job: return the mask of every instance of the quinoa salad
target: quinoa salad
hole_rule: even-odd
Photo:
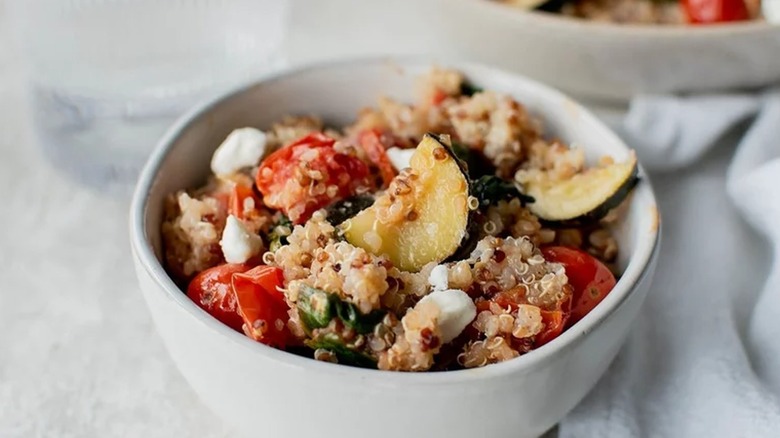
[[[531,8],[594,21],[616,23],[677,25],[719,23],[760,19],[761,0],[548,0],[491,0],[526,9]]]
[[[451,370],[479,367],[516,358],[549,342],[592,310],[616,285],[616,258],[620,249],[611,231],[638,180],[636,159],[633,152],[621,163],[608,156],[588,167],[582,148],[545,136],[542,122],[511,96],[475,87],[460,72],[435,68],[419,79],[414,105],[382,97],[376,106],[359,111],[352,126],[328,127],[315,115],[292,115],[265,127],[237,127],[212,154],[210,178],[203,186],[169,195],[162,229],[166,270],[189,297],[211,316],[257,342],[322,361],[383,370],[404,371]]]

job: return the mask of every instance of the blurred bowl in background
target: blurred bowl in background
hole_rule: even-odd
[[[427,0],[424,4],[436,37],[448,43],[452,55],[494,65],[523,74],[559,88],[580,98],[623,103],[636,93],[706,92],[765,86],[780,80],[780,27],[761,21],[699,26],[680,26],[613,24],[594,22],[541,12],[528,12],[488,0]]]

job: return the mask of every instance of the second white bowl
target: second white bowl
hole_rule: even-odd
[[[524,11],[489,0],[426,0],[419,4],[429,6],[430,26],[435,28],[435,34],[453,55],[491,64],[523,74],[584,98],[617,102],[625,101],[637,93],[708,92],[763,86],[780,81],[780,27],[759,21],[699,26],[623,25],[600,23],[545,13]]]

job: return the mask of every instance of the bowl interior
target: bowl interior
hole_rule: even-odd
[[[156,260],[145,260],[157,270],[161,270],[162,250],[160,231],[165,197],[178,190],[196,187],[204,183],[208,174],[211,154],[231,130],[249,125],[264,129],[287,114],[312,114],[322,117],[328,124],[339,127],[351,123],[360,109],[372,105],[383,95],[407,102],[413,102],[417,77],[431,68],[430,62],[422,61],[363,60],[351,62],[342,62],[307,68],[268,78],[201,107],[181,119],[163,139],[144,170],[136,194],[133,215],[143,235],[133,237],[138,251],[138,242],[149,245],[156,256]],[[620,161],[628,156],[629,150],[612,132],[585,109],[565,96],[533,81],[481,65],[443,63],[459,70],[476,86],[513,95],[543,121],[546,135],[574,143],[584,148],[589,162],[607,154]],[[658,217],[649,181],[640,168],[642,180],[635,190],[624,217],[615,231],[620,247],[619,264],[624,271],[623,277],[606,300],[577,325],[585,332],[590,325],[605,317],[629,292],[649,261],[657,239]],[[539,350],[565,344],[566,338],[576,336],[568,331]],[[529,354],[511,362],[525,360]],[[169,292],[173,283],[167,280]]]

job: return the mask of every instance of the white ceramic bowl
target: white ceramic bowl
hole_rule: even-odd
[[[649,288],[659,236],[659,226],[655,200],[647,178],[636,187],[625,222],[617,230],[625,272],[613,291],[595,310],[552,342],[515,360],[472,370],[412,374],[360,369],[314,361],[256,343],[217,322],[188,299],[168,276],[162,266],[160,229],[164,198],[176,190],[195,187],[204,182],[213,150],[232,129],[247,126],[267,127],[271,122],[289,113],[311,113],[321,115],[331,124],[347,124],[361,107],[372,104],[383,94],[411,101],[415,77],[431,65],[413,60],[368,60],[322,65],[273,76],[202,106],[180,120],[164,137],[140,177],[131,210],[131,239],[139,282],[154,321],[176,365],[205,403],[243,434],[278,438],[314,436],[394,438],[401,437],[495,438],[537,436],[558,422],[592,387],[620,348]],[[584,145],[591,158],[604,153],[621,159],[629,153],[625,145],[589,112],[563,95],[531,80],[479,65],[453,64],[479,86],[512,94],[545,120],[549,134]]]
[[[701,26],[620,25],[595,22],[540,12],[528,12],[489,0],[429,0],[420,4],[431,7],[429,25],[435,28],[434,36],[443,40],[441,46],[453,51],[452,55],[490,64],[523,74],[581,97],[614,102],[624,101],[637,93],[704,92],[768,85],[780,81],[780,27],[759,21]]]

